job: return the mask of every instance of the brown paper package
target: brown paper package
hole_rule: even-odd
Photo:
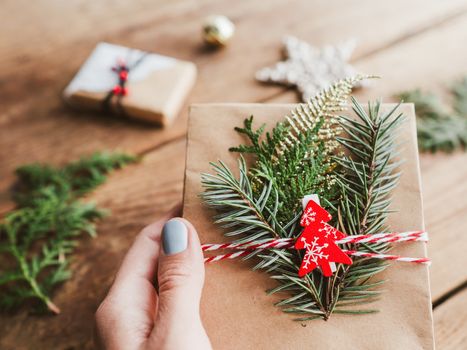
[[[143,80],[135,82],[130,82],[126,85],[130,93],[121,99],[121,110],[116,104],[117,98],[112,99],[111,109],[119,113],[123,112],[126,116],[165,126],[174,121],[184,104],[187,97],[195,83],[197,71],[194,63],[177,60],[174,65],[164,69],[160,69],[151,73]],[[107,92],[91,92],[82,90],[78,90],[69,96],[64,96],[69,104],[76,107],[93,109],[97,110],[102,108]]]
[[[367,307],[379,309],[378,313],[366,315],[332,315],[328,321],[316,320],[305,323],[292,321],[293,316],[286,314],[273,305],[277,297],[267,295],[264,291],[276,285],[265,272],[249,270],[253,262],[236,260],[230,260],[206,265],[206,276],[201,305],[201,316],[214,349],[405,349],[434,349],[428,269],[426,265],[403,263],[394,263],[378,277],[388,280],[383,286],[384,292],[380,300]],[[199,104],[191,107],[189,122],[184,198],[184,217],[191,221],[197,229],[202,243],[213,243],[229,241],[223,236],[222,229],[212,223],[213,211],[205,207],[198,196],[202,189],[200,181],[201,173],[212,171],[209,161],[223,160],[233,169],[237,169],[238,154],[228,152],[228,148],[245,142],[244,138],[232,129],[236,126],[241,126],[246,117],[254,115],[257,126],[266,122],[269,129],[292,109],[294,105],[280,104]],[[399,132],[398,139],[401,143],[401,157],[406,160],[401,167],[402,173],[399,186],[393,194],[392,208],[398,211],[390,215],[388,222],[391,229],[398,232],[424,229],[422,203],[414,111],[413,104],[404,104],[399,109],[407,116]],[[396,245],[392,252],[405,256],[426,257],[426,244],[421,242]],[[392,105],[384,105],[382,109],[387,110]]]

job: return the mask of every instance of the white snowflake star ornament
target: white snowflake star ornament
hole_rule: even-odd
[[[356,40],[352,39],[334,46],[329,45],[322,48],[318,48],[311,45],[292,36],[287,36],[283,41],[286,60],[274,64],[274,66],[261,69],[256,74],[256,79],[263,82],[270,82],[290,86],[295,86],[302,95],[303,101],[307,101],[314,96],[320,91],[328,87],[337,80],[357,75],[357,71],[348,62],[356,45]]]

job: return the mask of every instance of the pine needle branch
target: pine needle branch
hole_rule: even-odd
[[[266,177],[261,180],[264,186],[260,194],[255,196],[244,159],[241,157],[239,161],[239,179],[235,177],[232,171],[222,162],[212,164],[215,174],[202,174],[202,184],[205,189],[201,196],[206,204],[210,207],[216,209],[215,223],[220,224],[225,230],[225,236],[237,238],[232,243],[241,243],[252,241],[256,243],[261,243],[271,238],[280,238],[296,236],[297,225],[300,215],[296,215],[287,225],[283,226],[277,221],[276,217],[279,206],[279,197],[273,186],[272,179]],[[302,293],[301,297],[283,299],[278,305],[284,308],[284,312],[302,314],[324,315],[318,291],[313,278],[308,276],[304,280],[296,276],[301,259],[296,252],[273,249],[267,252],[254,251],[243,259],[249,259],[254,256],[258,256],[260,260],[253,269],[262,269],[271,273],[271,277],[279,282],[280,286],[269,291],[270,294],[282,292]]]
[[[236,236],[248,232],[248,239],[253,239],[258,240],[268,238],[279,238],[283,229],[279,227],[276,218],[278,206],[278,195],[273,190],[271,182],[265,186],[260,196],[256,197],[249,179],[245,160],[241,157],[238,162],[240,175],[238,181],[230,170],[223,162],[215,163],[211,163],[217,175],[206,174],[202,174],[202,184],[205,190],[201,195],[205,203],[209,206],[214,208],[220,213],[216,218],[215,223],[220,224],[229,230],[224,234],[227,236]],[[265,206],[271,198],[274,203],[272,209]],[[245,241],[241,238],[235,242],[239,243]]]
[[[338,159],[341,169],[338,181],[342,194],[338,208],[338,224],[342,231],[350,235],[363,234],[375,234],[386,231],[385,221],[389,213],[390,199],[390,193],[398,184],[399,174],[395,171],[397,154],[396,131],[404,117],[397,111],[398,105],[385,114],[381,113],[381,106],[379,102],[368,105],[368,112],[352,98],[354,112],[357,116],[357,120],[343,119],[343,127],[353,129],[353,133],[338,139],[341,144],[350,151],[351,156],[343,156]],[[328,283],[332,287],[328,289],[330,303],[326,306],[329,312],[349,312],[356,313],[375,312],[375,310],[355,309],[357,305],[374,301],[380,291],[373,289],[383,281],[375,281],[373,277],[384,270],[387,265],[380,260],[354,258],[354,265],[347,266],[341,265]],[[381,253],[388,249],[388,244],[367,244],[359,246],[359,250]],[[352,245],[349,249],[356,249]],[[351,310],[346,309],[351,306]]]

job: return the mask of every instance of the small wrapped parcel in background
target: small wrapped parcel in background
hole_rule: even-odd
[[[379,299],[371,304],[371,308],[379,310],[376,314],[350,315],[335,314],[328,321],[318,320],[302,322],[293,321],[293,317],[272,304],[281,299],[276,295],[267,295],[265,291],[276,286],[276,282],[264,271],[251,271],[254,262],[235,259],[206,265],[206,277],[201,306],[201,316],[214,349],[392,349],[434,349],[430,291],[427,265],[394,263],[379,275],[379,279],[387,280],[381,288],[384,292]],[[238,154],[227,151],[231,147],[245,142],[243,136],[233,130],[235,126],[242,126],[244,119],[253,114],[257,127],[265,123],[268,130],[287,115],[294,105],[232,104],[201,104],[191,107],[188,133],[183,216],[192,222],[200,236],[201,243],[218,243],[229,242],[219,225],[214,224],[213,211],[204,204],[199,196],[203,191],[201,183],[201,173],[212,173],[211,161],[221,160],[231,169],[236,169]],[[414,110],[412,104],[404,104],[399,107],[406,117],[397,131],[397,140],[401,142],[400,157],[406,160],[400,167],[401,175],[399,184],[393,193],[391,207],[398,210],[389,216],[387,225],[396,232],[424,229]],[[394,245],[391,254],[420,257],[427,255],[424,242],[414,242],[409,244]],[[382,113],[386,112],[395,105],[382,105]]]
[[[156,54],[102,42],[98,44],[90,56],[64,91],[64,99],[76,108],[89,108],[110,111],[130,117],[140,119],[162,125],[170,124],[177,116],[193,86],[196,78],[196,66],[192,63]]]

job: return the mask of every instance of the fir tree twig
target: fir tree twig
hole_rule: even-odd
[[[397,185],[400,174],[397,170],[400,164],[397,160],[398,156],[395,131],[403,120],[403,115],[396,112],[399,105],[382,115],[380,102],[368,104],[368,112],[364,110],[360,104],[352,98],[353,107],[357,120],[342,117],[342,125],[344,129],[349,131],[346,136],[338,139],[341,145],[347,149],[351,156],[341,156],[337,160],[342,169],[337,173],[341,196],[338,208],[338,218],[337,223],[342,231],[349,235],[382,233],[386,230],[385,222],[390,210],[391,192]],[[353,265],[339,265],[337,271],[327,282],[330,287],[327,308],[329,312],[350,313],[369,313],[377,311],[372,309],[349,309],[349,306],[371,302],[381,293],[373,288],[383,282],[371,278],[386,268],[387,264],[380,260],[353,258]],[[359,246],[359,250],[380,253],[385,252],[388,248],[388,244],[367,244]]]
[[[50,295],[55,286],[70,278],[69,257],[77,244],[77,238],[84,232],[95,237],[95,221],[103,216],[105,212],[88,203],[81,203],[77,198],[93,189],[105,180],[105,174],[137,159],[124,154],[98,153],[60,168],[39,164],[31,164],[17,169],[18,181],[14,195],[18,208],[4,217],[0,223],[0,308],[11,309],[31,300],[39,301],[40,308],[45,308],[54,313],[60,313],[59,307],[52,302]]]

